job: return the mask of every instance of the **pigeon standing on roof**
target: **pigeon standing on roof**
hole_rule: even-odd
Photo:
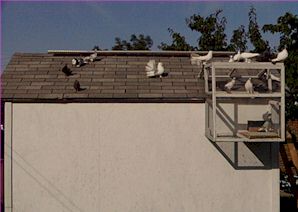
[[[213,55],[213,51],[208,51],[207,55],[202,56],[194,53],[192,54],[191,55],[191,64],[195,65],[193,64],[201,65],[201,63],[206,64],[206,62],[212,59]]]
[[[155,77],[156,68],[156,64],[155,60],[149,60],[149,61],[146,66],[145,68],[147,76],[148,77]]]
[[[155,75],[158,76],[162,77],[163,73],[164,75],[164,70],[163,63],[161,62],[159,62],[157,66],[157,71]]]
[[[270,61],[273,63],[274,65],[275,63],[284,61],[288,56],[288,52],[286,48],[284,49],[276,55],[278,56]]]
[[[81,58],[75,58],[73,59],[72,60],[72,64],[77,67],[80,67],[84,65],[85,63],[83,59]]]
[[[85,63],[93,62],[96,58],[97,56],[97,50],[94,50],[96,51],[89,56],[84,57],[83,59]]]
[[[76,91],[76,92],[81,91],[81,87],[79,81],[77,80],[76,79],[73,86]]]
[[[240,58],[245,60],[245,62],[249,62],[247,63],[251,62],[251,59],[255,57],[260,56],[260,55],[261,54],[257,53],[244,52],[240,54]]]
[[[251,78],[250,78],[246,81],[245,86],[245,90],[248,91],[246,92],[250,94],[254,93],[253,85],[251,81]]]
[[[69,76],[73,75],[72,70],[71,72],[70,68],[68,68],[67,64],[62,68],[62,72],[67,76]]]
[[[229,93],[231,93],[231,90],[235,84],[236,80],[236,79],[234,76],[231,81],[230,81],[224,85],[225,90]]]
[[[167,75],[167,73],[165,73],[164,67],[162,62],[159,62],[157,66],[156,67],[156,63],[155,60],[149,60],[149,61],[146,66],[145,68],[147,77],[160,77],[160,78]]]

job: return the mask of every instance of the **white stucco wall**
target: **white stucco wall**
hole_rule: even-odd
[[[279,187],[278,178],[279,172],[276,166],[277,150],[269,144],[246,145],[244,144],[222,143],[215,145],[205,138],[205,104],[45,104],[17,104],[12,104],[12,195],[14,212],[50,212],[54,211],[119,212],[240,212],[260,212],[279,211]]]

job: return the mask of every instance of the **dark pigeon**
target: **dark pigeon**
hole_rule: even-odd
[[[70,67],[69,69],[67,65],[66,65],[62,68],[62,72],[67,76],[69,76],[73,75],[72,70],[71,72]]]

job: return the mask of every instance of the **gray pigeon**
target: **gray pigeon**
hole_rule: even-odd
[[[73,75],[72,70],[71,72],[70,68],[68,68],[67,64],[62,68],[62,72],[67,76],[69,76]]]

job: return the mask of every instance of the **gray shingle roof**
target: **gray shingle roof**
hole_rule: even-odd
[[[151,99],[160,100],[190,100],[203,101],[204,97],[204,82],[196,77],[200,70],[197,65],[191,65],[189,54],[185,53],[178,54],[170,53],[167,54],[142,52],[135,53],[100,52],[99,54],[102,59],[86,65],[79,68],[72,66],[71,61],[74,57],[79,55],[71,54],[43,53],[45,54],[15,53],[1,76],[2,80],[2,99],[5,101],[20,101],[28,100],[33,101],[50,100],[54,101],[77,100],[89,100],[116,99],[147,100]],[[161,78],[146,78],[145,66],[149,59],[154,59],[163,63],[168,76]],[[73,71],[74,75],[66,77],[61,70],[65,63]],[[81,86],[84,90],[76,92],[72,85],[76,79],[80,82]],[[229,60],[227,52],[224,56],[224,60]],[[218,57],[213,60],[222,60],[222,57]]]

